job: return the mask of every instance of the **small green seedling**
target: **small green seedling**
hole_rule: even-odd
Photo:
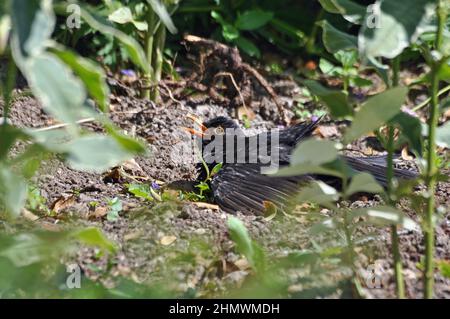
[[[116,197],[109,201],[108,200],[109,211],[107,214],[107,220],[113,222],[118,220],[119,216],[119,212],[123,211],[122,210],[122,203],[120,199]]]
[[[329,61],[322,58],[319,64],[320,69],[324,74],[332,76],[339,77],[343,79],[343,87],[344,91],[348,92],[349,87],[363,87],[372,85],[372,81],[361,77],[358,74],[359,70],[355,65],[358,59],[358,54],[356,50],[352,50],[348,51],[340,50],[334,54],[334,58],[342,65],[338,67]]]

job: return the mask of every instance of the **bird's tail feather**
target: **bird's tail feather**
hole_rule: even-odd
[[[374,177],[382,186],[386,187],[388,183],[387,177],[386,170],[387,165],[386,156],[367,157],[352,157],[344,156],[344,158],[351,168],[358,172],[366,172],[371,173]],[[419,173],[403,169],[398,169],[394,168],[394,177],[398,179],[408,180],[409,179],[413,179],[417,177]]]

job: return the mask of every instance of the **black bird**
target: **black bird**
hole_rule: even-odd
[[[228,156],[226,145],[227,137],[235,140],[234,147],[230,147],[234,161],[239,154],[245,154],[245,162],[235,162],[225,161],[217,174],[213,175],[209,183],[214,201],[223,210],[232,213],[239,211],[248,214],[261,214],[266,210],[265,202],[270,202],[282,209],[287,208],[293,195],[298,192],[300,184],[315,179],[319,179],[338,188],[339,179],[329,176],[307,175],[284,177],[275,177],[261,173],[261,168],[268,165],[262,162],[259,156],[256,162],[249,161],[249,155],[252,151],[249,141],[254,136],[244,136],[245,142],[240,146],[236,144],[237,136],[245,134],[232,119],[224,117],[217,117],[203,123],[193,116],[187,116],[200,127],[201,131],[190,128],[186,128],[190,133],[200,137],[203,158],[207,164],[209,171],[218,163],[214,160],[215,156]],[[314,122],[297,124],[279,131],[277,148],[280,167],[289,165],[291,154],[297,144],[310,136],[319,123],[320,119]],[[354,171],[359,172],[365,171],[371,173],[380,184],[386,187],[387,183],[386,174],[386,156],[366,157],[351,157],[340,155]],[[395,178],[408,179],[416,177],[416,173],[406,170],[394,169]],[[223,142],[222,148],[218,147],[212,150],[208,150],[208,145],[221,135]],[[198,167],[199,175],[197,181],[204,181],[207,175],[204,164],[200,163]],[[271,132],[266,132],[268,145],[266,150],[270,151],[270,136]],[[229,136],[230,129],[233,130],[233,137]],[[257,143],[255,147],[261,147]]]

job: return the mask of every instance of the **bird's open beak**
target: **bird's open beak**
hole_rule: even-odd
[[[198,118],[193,115],[187,115],[186,117],[194,122],[195,125],[196,123],[196,126],[200,127],[201,131],[197,130],[193,128],[182,127],[184,130],[193,135],[195,135],[199,137],[202,137],[206,134],[204,133],[207,129],[207,127],[203,125],[202,121]]]

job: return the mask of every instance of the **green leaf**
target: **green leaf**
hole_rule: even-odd
[[[238,47],[242,50],[247,54],[252,57],[260,58],[261,54],[260,51],[256,45],[245,37],[239,36],[235,41]]]
[[[319,67],[322,72],[329,75],[334,76],[342,74],[342,68],[338,67],[334,65],[330,62],[329,61],[322,58],[321,58],[319,63]]]
[[[119,30],[118,30],[111,26],[104,24],[92,16],[85,8],[81,8],[81,16],[86,22],[89,26],[98,31],[104,34],[107,34],[112,36],[121,42],[130,58],[133,62],[146,72],[150,72],[150,65],[146,58],[144,51],[140,45],[136,40]]]
[[[322,27],[322,39],[326,48],[329,53],[334,53],[340,50],[344,50],[353,49],[357,48],[357,38],[354,36],[345,33],[337,29],[325,20],[316,23]]]
[[[27,136],[27,134],[21,130],[13,126],[0,124],[0,161],[2,160],[7,156],[10,149],[15,143],[18,139],[25,139]]]
[[[71,51],[60,46],[53,46],[50,51],[57,55],[63,62],[70,66],[72,70],[83,82],[89,93],[98,104],[103,113],[108,111],[110,90],[106,82],[106,76],[102,68],[92,61],[86,58],[80,56]]]
[[[151,201],[153,201],[153,198],[150,191],[150,186],[146,184],[138,184],[135,183],[127,185],[128,191],[129,192],[135,196],[139,198],[142,198]]]
[[[334,176],[340,178],[346,178],[351,177],[354,173],[352,169],[343,161],[339,158],[331,162],[320,165],[303,163],[287,166],[275,171],[269,171],[266,173],[275,176],[296,176],[310,174],[327,175]]]
[[[131,153],[137,154],[141,154],[146,152],[146,149],[144,145],[135,139],[122,133],[111,124],[107,121],[103,121],[103,125],[104,125],[107,132],[111,137],[115,139],[118,144],[126,150]]]
[[[7,212],[13,216],[18,216],[21,210],[25,203],[27,196],[27,185],[24,179],[20,176],[13,172],[11,167],[6,166],[0,163],[0,204],[5,208]]]
[[[69,68],[52,54],[44,53],[27,61],[25,66],[22,70],[26,76],[34,94],[38,97],[46,111],[64,122],[73,124],[78,120],[84,117],[90,117],[95,114],[93,110],[83,105],[86,98],[86,92],[84,86],[79,79],[74,76]]]
[[[370,98],[362,105],[360,110],[355,115],[352,125],[347,131],[344,138],[345,143],[348,143],[357,138],[377,128],[391,119],[399,112],[403,102],[405,100],[408,89],[404,87],[397,87],[385,91]]]
[[[443,147],[450,148],[450,121],[448,121],[436,129],[436,142],[439,146]]]
[[[211,171],[210,176],[211,177],[218,173],[219,172],[223,165],[223,163],[219,163],[215,165]]]
[[[68,241],[67,232],[37,232],[35,233],[21,233],[8,238],[2,238],[2,247],[0,247],[0,256],[5,257],[11,261],[16,267],[23,267],[44,261],[48,262],[53,260],[51,259],[63,251],[67,252],[71,248]]]
[[[392,207],[388,206],[379,206],[375,207],[370,207],[358,209],[354,210],[349,213],[349,217],[353,219],[359,217],[363,217],[367,218],[369,223],[383,226],[388,225],[397,225],[409,230],[413,230],[417,231],[421,229],[420,228],[417,223],[405,215],[400,211]]]
[[[115,11],[108,15],[108,19],[111,21],[116,23],[123,24],[134,21],[133,20],[133,16],[131,11],[129,7],[124,6],[117,9]]]
[[[15,0],[11,2],[11,16],[13,35],[13,40],[14,46],[19,50],[14,50],[16,62],[19,62],[22,58],[26,58],[40,54],[45,50],[46,43],[53,31],[55,23],[55,17],[53,13],[51,1],[45,0]]]
[[[222,27],[222,34],[225,40],[230,41],[230,42],[234,40],[239,38],[240,34],[238,29],[236,29],[233,25],[229,24],[224,24]]]
[[[378,57],[393,58],[400,54],[406,47],[415,42],[420,35],[422,33],[431,27],[431,19],[435,12],[436,0],[411,0],[406,4],[396,0],[382,0],[380,8],[380,13],[376,14],[375,10],[368,12],[358,37],[358,41],[360,53],[367,57]]]
[[[332,116],[336,118],[342,118],[350,115],[354,112],[350,104],[349,106],[347,95],[342,91],[327,89],[317,82],[310,80],[306,80],[304,83],[311,93],[317,96],[329,109]]]
[[[109,201],[108,200],[108,204],[110,209],[107,214],[107,220],[113,222],[118,220],[119,216],[119,212],[123,211],[122,210],[122,201],[118,198],[116,197]]]
[[[450,62],[446,63],[443,63],[440,67],[438,71],[437,75],[439,78],[441,80],[449,83],[450,81]]]
[[[332,203],[339,199],[339,194],[337,190],[321,181],[314,181],[310,183],[304,188],[303,186],[300,192],[296,199],[299,203],[308,202],[314,203],[322,205],[333,206]]]
[[[148,30],[148,26],[146,22],[137,21],[135,20],[131,11],[129,7],[124,6],[117,9],[108,16],[108,20],[109,20],[116,23],[122,24],[131,23],[140,31],[146,31]]]
[[[242,221],[235,217],[232,216],[228,218],[227,224],[230,236],[236,245],[236,250],[241,254],[245,256],[254,270],[260,272],[264,270],[265,264],[265,258],[264,254],[262,250],[256,243],[252,241],[245,226]]]
[[[154,12],[157,14],[161,21],[166,27],[169,31],[169,32],[173,34],[177,33],[177,30],[168,12],[166,7],[161,1],[157,0],[147,0]]]
[[[331,13],[341,14],[346,20],[352,23],[357,24],[361,24],[362,20],[366,13],[366,7],[363,6],[348,0],[319,0],[320,4],[322,5],[323,9]]]
[[[442,260],[437,262],[438,268],[442,275],[443,276],[447,278],[450,278],[450,262]]]
[[[422,124],[420,120],[416,117],[410,115],[404,112],[400,112],[392,118],[391,123],[396,124],[401,127],[401,135],[405,137],[408,143],[412,150],[416,151],[420,157],[423,153],[423,147],[422,128]]]
[[[0,14],[0,56],[4,53],[8,43],[11,27],[11,21],[10,16],[6,15],[1,16]]]
[[[358,54],[356,50],[340,50],[335,53],[334,56],[343,66],[346,70],[352,67],[356,63],[358,58]]]
[[[117,249],[116,245],[111,241],[104,236],[104,234],[97,228],[92,227],[73,231],[70,234],[71,237],[79,241],[84,244],[98,247],[103,250],[112,253],[114,253]]]
[[[319,140],[312,138],[310,138],[303,141],[297,146],[292,154],[291,159],[291,165],[319,165],[330,162],[336,159],[338,155],[338,149],[336,143],[332,141],[323,140]]]
[[[213,10],[212,12],[211,10],[211,17],[215,20],[220,24],[223,26],[224,25],[228,23],[223,19],[223,18],[219,12]]]
[[[373,85],[373,82],[370,80],[357,76],[355,77],[350,78],[350,82],[351,86],[362,87],[370,86]]]
[[[73,169],[94,172],[103,172],[111,167],[115,166],[132,157],[133,155],[125,149],[113,138],[109,136],[93,135],[86,135],[73,140],[65,145],[64,145],[63,149],[67,154],[67,162]]]
[[[310,228],[309,233],[312,235],[316,235],[324,233],[331,231],[334,231],[340,228],[341,228],[342,224],[335,218],[328,218],[316,224],[315,224]]]
[[[260,10],[249,10],[238,16],[235,25],[238,29],[243,30],[254,30],[260,28],[268,23],[273,17],[273,12],[269,12]]]
[[[349,196],[353,194],[358,192],[373,193],[379,193],[383,192],[383,188],[378,184],[374,177],[370,174],[365,172],[360,172],[362,173],[357,174],[352,178],[349,186],[345,195]]]

